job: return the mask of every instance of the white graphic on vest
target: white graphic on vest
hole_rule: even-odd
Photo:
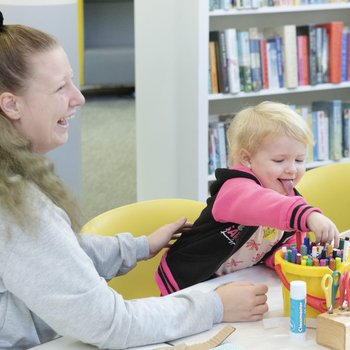
[[[244,225],[238,225],[238,227],[235,226],[237,225],[232,225],[232,226],[227,228],[223,231],[220,231],[221,234],[228,240],[230,245],[236,245],[236,241],[239,236],[241,233],[244,227]]]

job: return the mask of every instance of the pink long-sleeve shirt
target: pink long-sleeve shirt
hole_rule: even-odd
[[[212,214],[215,220],[219,222],[238,222],[243,225],[258,226],[258,228],[248,241],[224,263],[221,266],[217,272],[220,275],[254,265],[257,262],[279,242],[283,234],[283,231],[290,231],[298,227],[300,231],[307,232],[308,228],[306,222],[308,215],[312,212],[321,210],[308,205],[304,198],[298,195],[288,196],[282,195],[271,189],[265,188],[248,178],[231,178],[224,183],[219,191],[213,207]],[[274,253],[269,258],[265,259],[265,264],[273,269],[274,265]],[[240,165],[233,168],[257,176],[248,168]],[[288,240],[288,244],[295,243],[296,239],[295,235]]]

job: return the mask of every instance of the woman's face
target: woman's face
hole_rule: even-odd
[[[13,123],[17,130],[21,132],[31,143],[35,152],[44,153],[48,152],[65,143],[68,139],[69,119],[73,117],[76,112],[77,107],[81,106],[85,101],[84,97],[74,84],[72,69],[65,51],[60,46],[47,52],[38,54],[31,59],[32,69],[31,79],[27,83],[27,88],[24,94],[17,97],[19,116]]]

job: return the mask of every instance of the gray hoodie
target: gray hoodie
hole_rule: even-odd
[[[219,297],[215,292],[204,293],[194,292],[164,297],[149,298],[126,301],[114,290],[108,286],[106,280],[131,270],[139,260],[146,259],[149,254],[148,239],[144,236],[135,238],[130,233],[122,233],[115,236],[101,236],[90,234],[79,235],[79,240],[72,230],[68,216],[34,186],[30,188],[28,200],[38,215],[34,223],[29,223],[23,230],[5,210],[0,210],[0,349],[26,349],[54,339],[57,335],[70,336],[101,348],[118,349],[167,341],[207,330],[214,324],[222,321],[223,307]]]

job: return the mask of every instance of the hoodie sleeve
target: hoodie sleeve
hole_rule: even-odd
[[[314,211],[321,212],[318,208],[313,207],[308,204],[302,196],[284,196],[270,189],[264,188],[251,179],[241,178],[235,178],[229,180],[224,183],[218,194],[213,207],[213,216],[216,221],[221,222],[237,222],[244,225],[257,226],[268,226],[283,230],[299,230],[303,232],[309,231],[306,222],[309,214]]]

